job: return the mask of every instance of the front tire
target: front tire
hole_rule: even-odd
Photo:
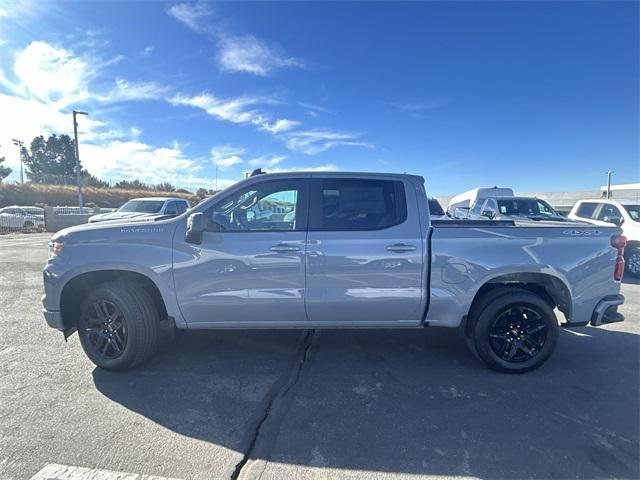
[[[96,366],[109,370],[120,370],[127,369],[144,362],[154,355],[158,347],[160,338],[159,329],[160,319],[158,310],[149,294],[140,286],[132,282],[114,282],[100,285],[96,288],[84,299],[78,324],[78,332],[82,347],[89,358]]]
[[[505,288],[488,294],[487,299],[479,305],[472,320],[470,340],[477,355],[487,366],[494,370],[507,373],[524,373],[540,367],[551,355],[555,349],[559,333],[559,325],[552,308],[544,299],[526,290]]]
[[[628,249],[625,256],[625,269],[627,274],[635,278],[640,278],[640,247],[633,247]]]

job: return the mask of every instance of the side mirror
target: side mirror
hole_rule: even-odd
[[[605,216],[603,219],[603,221],[607,223],[611,223],[617,226],[621,226],[623,222],[623,218],[619,217],[611,217]]]
[[[491,220],[494,218],[495,218],[495,212],[494,212],[490,210],[484,210],[481,212],[481,216],[485,217]]]
[[[189,243],[199,244],[202,243],[203,232],[206,230],[206,218],[203,212],[198,212],[190,215],[187,220],[187,229],[185,235],[185,241]]]

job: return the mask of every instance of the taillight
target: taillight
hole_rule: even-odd
[[[624,249],[627,243],[627,237],[620,235],[613,235],[611,238],[611,245],[617,249],[617,256],[615,261],[614,276],[614,281],[621,281],[624,271],[625,264],[624,257]]]
[[[622,249],[623,251],[627,243],[627,239],[625,236],[619,235],[613,235],[611,238],[611,245],[615,248],[619,250]]]

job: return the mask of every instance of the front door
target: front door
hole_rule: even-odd
[[[177,232],[174,243],[174,279],[179,306],[186,322],[193,326],[239,326],[264,325],[306,321],[304,302],[305,286],[305,247],[309,176],[297,179],[269,180],[254,183],[226,195],[209,208],[205,213],[210,225],[203,235],[202,243],[197,245],[185,242],[183,232]]]
[[[372,326],[403,321],[409,324],[419,324],[423,313],[423,249],[415,188],[400,179],[396,180],[369,178],[337,178],[314,173],[311,190],[307,255],[306,309],[310,322],[323,325]]]

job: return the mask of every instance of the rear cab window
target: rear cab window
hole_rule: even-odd
[[[388,228],[403,223],[407,217],[407,207],[403,181],[392,180],[329,178],[315,178],[312,182],[309,225],[310,230],[346,231],[351,230],[378,230]]]
[[[576,216],[583,218],[592,218],[599,204],[596,202],[582,202],[578,208],[576,212]]]

